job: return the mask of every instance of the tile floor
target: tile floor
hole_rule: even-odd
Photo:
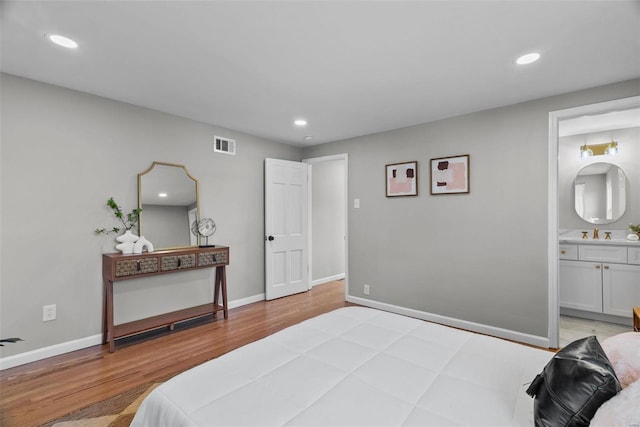
[[[592,335],[596,335],[600,343],[606,338],[620,333],[633,331],[633,327],[616,324],[561,315],[560,318],[560,346],[562,347],[577,339]]]

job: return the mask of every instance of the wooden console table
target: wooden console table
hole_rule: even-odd
[[[215,320],[218,311],[224,311],[224,318],[228,320],[228,311],[225,267],[229,262],[229,248],[224,246],[210,246],[158,251],[150,253],[124,255],[119,253],[103,254],[103,272],[104,292],[103,315],[103,344],[109,343],[109,352],[115,352],[115,339],[168,325],[172,330],[175,323],[186,320],[212,314]],[[113,282],[151,276],[183,272],[203,268],[216,268],[213,303],[180,310],[114,326]],[[222,298],[221,305],[219,298],[221,293]]]

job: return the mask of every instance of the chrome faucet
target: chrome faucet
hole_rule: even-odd
[[[599,239],[599,230],[598,228],[594,228],[593,235],[593,239]]]

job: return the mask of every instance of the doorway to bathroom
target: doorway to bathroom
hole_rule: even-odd
[[[640,200],[634,196],[640,187],[640,97],[631,97],[618,100],[568,109],[550,113],[549,170],[549,337],[551,346],[563,346],[576,339],[595,334],[601,341],[609,336],[632,330],[632,308],[640,304],[640,260],[636,263],[634,256],[636,248],[640,253],[640,244],[626,238],[629,224],[640,221]]]

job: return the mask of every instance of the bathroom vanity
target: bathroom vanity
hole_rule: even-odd
[[[631,324],[633,306],[640,306],[640,243],[620,239],[611,240],[597,239],[585,239],[581,241],[576,238],[563,239],[561,235],[559,247],[559,296],[561,312],[575,316],[626,324]]]

